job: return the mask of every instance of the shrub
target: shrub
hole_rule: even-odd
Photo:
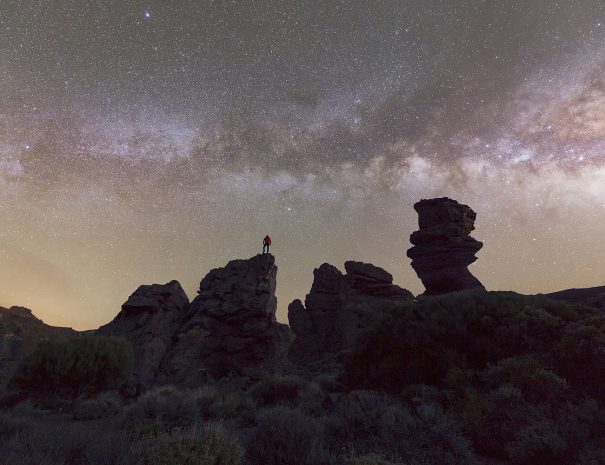
[[[258,425],[250,441],[246,452],[248,458],[253,465],[320,465],[328,459],[322,443],[323,432],[320,423],[314,419],[297,410],[293,410],[285,407],[278,407],[259,412],[257,421]]]
[[[305,388],[307,383],[302,379],[292,376],[285,376],[283,377],[277,377],[269,378],[259,382],[253,386],[250,391],[252,397],[260,407],[275,406],[279,404],[294,405]]]
[[[14,465],[35,465],[42,464],[65,465],[104,465],[127,464],[131,438],[129,432],[116,429],[109,425],[95,422],[85,423],[64,423],[60,425],[60,429],[49,427],[48,421],[28,421],[17,434],[12,434],[0,440],[0,449],[2,453],[0,463]]]
[[[483,371],[489,364],[495,365],[503,359],[514,357],[532,357],[582,392],[599,393],[605,391],[605,378],[595,374],[605,369],[605,317],[596,310],[549,300],[541,297],[519,295],[511,292],[488,292],[475,290],[453,293],[424,299],[420,302],[404,303],[388,312],[385,318],[354,349],[345,359],[345,371],[342,379],[349,387],[379,389],[399,394],[406,385],[415,384],[440,385],[452,367]],[[554,341],[560,342],[553,347]]]
[[[325,419],[327,436],[338,455],[347,455],[351,453],[358,455],[374,454],[393,461],[406,461],[423,463],[458,464],[474,464],[475,460],[468,441],[461,435],[456,424],[436,406],[420,405],[416,411],[411,411],[397,399],[371,391],[357,391],[341,398],[332,414]]]
[[[134,359],[132,347],[125,339],[101,336],[80,336],[64,341],[43,341],[38,347],[19,367],[11,380],[11,384],[24,390],[44,395],[52,394],[60,397],[75,398],[83,394],[93,395],[104,390],[118,388],[131,372]]]
[[[6,414],[0,414],[0,444],[2,444],[13,436],[20,433],[24,431],[29,427],[28,423],[22,420],[17,419],[10,415]]]
[[[558,400],[567,388],[567,382],[550,370],[545,368],[534,359],[530,357],[520,357],[518,358],[507,358],[500,361],[496,365],[489,367],[484,373],[484,378],[489,386],[495,387],[504,384],[509,384],[519,389],[523,394],[524,398],[531,402],[542,402]]]
[[[73,413],[73,418],[76,420],[91,420],[103,418],[115,415],[121,412],[121,404],[120,400],[117,396],[110,393],[102,393],[97,398],[91,399],[82,399],[77,403]]]
[[[546,463],[554,465],[561,464],[561,465],[573,462],[567,455],[567,445],[563,439],[558,433],[555,426],[550,423],[545,421],[541,421],[518,431],[514,440],[508,444],[507,449],[508,454],[513,463],[521,465],[541,465]]]
[[[133,465],[240,465],[244,454],[243,448],[232,438],[227,434],[220,423],[209,423],[201,434],[195,426],[186,429],[176,428],[168,432],[162,432],[146,435],[133,446],[131,453]]]
[[[360,457],[350,458],[345,461],[345,465],[404,465],[399,463],[394,463],[383,459],[382,457],[374,455],[364,456]]]
[[[473,290],[426,298],[419,302],[404,303],[388,311],[386,317],[345,357],[342,381],[351,388],[370,388],[401,395],[419,405],[425,401],[439,404],[470,434],[475,448],[483,454],[507,459],[512,455],[521,463],[535,457],[573,461],[588,456],[605,432],[605,426],[600,419],[605,415],[605,330],[605,314],[595,309],[550,300],[537,296],[524,296],[509,292],[490,292]],[[582,407],[573,407],[593,400],[596,411],[591,415]],[[566,445],[563,453],[558,448],[559,438]],[[521,438],[518,431],[526,431],[527,437]]]
[[[167,429],[178,427],[189,426],[194,423],[198,410],[194,395],[190,390],[181,390],[173,386],[163,386],[151,390],[145,393],[138,398],[135,404],[130,407],[127,412],[127,423],[131,425],[136,425],[146,421],[151,422],[157,422]]]

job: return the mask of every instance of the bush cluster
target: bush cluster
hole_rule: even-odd
[[[126,339],[101,336],[78,336],[65,341],[45,341],[28,357],[20,365],[10,381],[11,386],[42,395],[52,395],[65,398],[76,398],[82,395],[91,396],[102,391],[118,388],[132,371],[134,358],[132,346]]]
[[[352,388],[374,389],[405,397],[412,404],[437,403],[470,435],[474,447],[479,453],[522,464],[572,464],[589,455],[605,432],[604,410],[605,398],[605,334],[605,314],[585,307],[507,292],[467,291],[424,299],[420,302],[405,304],[391,310],[386,317],[346,358],[342,381]]]

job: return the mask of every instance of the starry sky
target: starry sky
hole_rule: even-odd
[[[313,269],[326,261],[340,267],[349,259],[371,262],[392,272],[396,283],[416,293],[424,291],[405,254],[418,219],[412,205],[420,199],[446,195],[472,207],[478,215],[473,236],[485,244],[471,270],[489,289],[534,293],[605,284],[605,3],[601,0],[375,0],[371,1],[183,0],[1,0],[0,13],[0,306],[27,305],[47,323],[89,330],[111,320],[137,285],[178,279],[192,299],[203,275],[234,258],[246,258],[260,252],[262,238],[269,232],[278,266],[278,319],[285,322],[288,302],[309,292]]]

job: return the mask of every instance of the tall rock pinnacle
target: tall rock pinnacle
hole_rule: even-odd
[[[205,369],[208,374],[217,378],[233,373],[238,375],[255,376],[261,371],[269,372],[275,369],[285,357],[293,336],[288,326],[277,322],[275,315],[277,304],[275,293],[277,269],[273,255],[267,253],[244,260],[233,260],[224,267],[211,270],[201,281],[198,295],[191,303],[174,338],[175,343],[165,358],[165,371],[169,381],[189,385],[196,385],[201,382],[197,378],[199,368]]]
[[[414,269],[426,288],[425,295],[432,295],[441,294],[471,288],[483,288],[481,282],[471,274],[467,267],[476,260],[475,254],[482,248],[483,244],[469,236],[473,230],[476,214],[469,206],[461,204],[454,200],[444,197],[419,201],[413,206],[419,216],[419,230],[411,234],[410,241],[414,246],[407,251],[407,256],[412,259],[411,265]]]

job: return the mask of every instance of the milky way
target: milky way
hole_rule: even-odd
[[[287,303],[308,293],[314,268],[327,261],[341,268],[348,258],[371,262],[392,272],[398,284],[417,293],[423,290],[405,254],[418,221],[412,205],[421,198],[448,196],[471,206],[478,214],[474,236],[485,244],[471,270],[488,288],[533,293],[605,284],[605,5],[601,0],[465,1],[152,1],[66,0],[62,1],[2,0],[0,10],[0,306],[25,305],[49,323],[88,329],[109,321],[137,285],[179,279],[191,298],[207,270],[262,251],[261,239],[269,232],[278,264],[278,318],[285,322]]]

